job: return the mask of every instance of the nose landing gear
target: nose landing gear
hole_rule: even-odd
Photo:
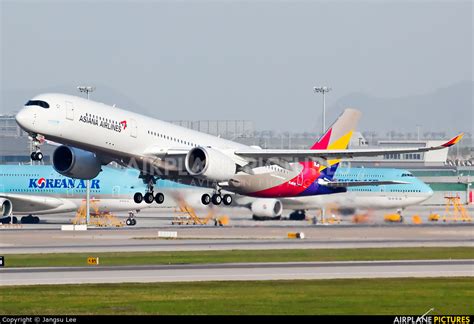
[[[42,161],[43,157],[43,153],[41,152],[40,147],[41,142],[37,134],[32,134],[31,136],[32,138],[34,150],[31,154],[30,157],[32,161]]]
[[[30,156],[31,160],[34,161],[42,161],[43,157],[43,156],[42,152],[38,151],[39,152],[32,152]]]
[[[129,212],[129,216],[126,221],[126,225],[129,226],[135,226],[137,222],[135,218],[134,219],[134,214],[133,212]]]

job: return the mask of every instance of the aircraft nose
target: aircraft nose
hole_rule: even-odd
[[[434,192],[433,192],[432,188],[427,185],[428,189],[428,191],[427,191],[430,198],[432,196]]]
[[[22,109],[16,114],[15,119],[19,126],[26,130],[27,130],[32,126],[33,122],[33,118],[30,112],[26,109]]]
[[[426,193],[427,198],[431,197],[433,194],[434,193],[431,187],[428,185],[424,183],[425,188],[424,192]]]

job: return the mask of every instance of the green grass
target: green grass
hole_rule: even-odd
[[[474,247],[421,247],[419,248],[374,248],[352,249],[309,249],[287,250],[241,250],[219,251],[188,251],[166,252],[131,252],[109,253],[62,253],[40,254],[19,254],[5,255],[5,267],[33,267],[56,266],[87,266],[87,256],[100,257],[100,265],[139,265],[164,264],[211,263],[248,262],[273,262],[306,261],[341,261],[370,260],[403,260],[426,259],[474,259]]]
[[[409,314],[422,314],[431,308],[436,309],[430,314],[472,314],[474,295],[474,279],[461,277],[459,278],[353,279],[320,280],[268,281],[170,283],[64,285],[0,287],[1,304],[0,313],[7,314],[154,314],[390,314],[394,315]]]

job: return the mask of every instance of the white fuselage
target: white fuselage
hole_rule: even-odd
[[[290,209],[313,209],[337,207],[338,208],[363,209],[381,209],[404,208],[410,206],[419,204],[432,196],[432,193],[422,192],[424,193],[393,193],[371,192],[361,192],[347,191],[349,192],[336,193],[328,195],[310,196],[306,197],[286,198],[282,199],[283,207]]]

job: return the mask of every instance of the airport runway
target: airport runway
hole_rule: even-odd
[[[108,266],[41,268],[7,268],[0,270],[0,286],[15,285],[64,284],[103,283],[143,282],[219,281],[254,280],[316,279],[359,278],[427,277],[474,276],[474,260],[413,260],[411,261],[368,261],[346,262],[300,262],[278,263],[247,263],[213,264],[173,265],[131,266]]]
[[[58,229],[18,229],[2,230],[0,237],[0,255],[18,253],[86,252],[156,251],[228,250],[235,249],[295,249],[340,248],[391,247],[436,246],[474,246],[474,226],[468,225],[449,226],[445,224],[436,226],[305,226],[269,227],[265,226],[243,227],[216,227],[212,226],[200,227],[195,226],[155,228],[96,228],[81,232],[69,232]],[[158,239],[157,234],[158,230],[177,231],[179,239]],[[304,240],[287,239],[288,232],[302,232],[306,235]]]

